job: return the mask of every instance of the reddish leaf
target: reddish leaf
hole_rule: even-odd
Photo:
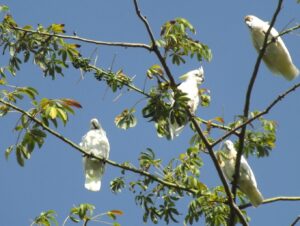
[[[115,214],[116,215],[123,215],[123,211],[119,210],[112,210],[108,212]]]
[[[74,100],[70,99],[61,99],[61,101],[65,104],[69,106],[77,107],[78,108],[82,108],[81,104],[78,102]]]

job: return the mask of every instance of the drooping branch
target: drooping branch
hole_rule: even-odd
[[[188,108],[187,107],[186,111],[197,132],[204,143],[211,157],[215,167],[221,180],[225,190],[227,196],[229,201],[229,204],[232,210],[237,213],[238,216],[243,225],[248,225],[242,213],[239,209],[237,205],[235,204],[228,185],[226,181],[225,177],[218,163],[217,159],[215,155],[212,147],[208,140],[205,136],[202,130],[198,124],[194,117]],[[145,16],[142,15],[138,5],[137,0],[133,0],[137,16],[141,19],[145,26],[149,36],[152,42],[152,47],[154,52],[159,60],[165,71],[170,81],[170,86],[171,84],[172,89],[176,89],[176,83],[166,62],[159,50],[158,46],[156,44],[154,36],[149,24]]]
[[[275,197],[273,198],[265,199],[262,204],[267,204],[280,201],[290,201],[288,202],[295,201],[300,201],[300,197]],[[247,203],[247,204],[240,205],[239,208],[241,209],[245,209],[253,205],[251,203]]]
[[[24,110],[8,102],[1,99],[0,98],[0,103],[1,103],[28,117],[28,118],[36,123],[40,126],[45,130],[73,148],[85,155],[105,162],[110,165],[135,173],[140,175],[145,176],[165,186],[189,192],[193,194],[195,194],[198,192],[194,189],[188,188],[182,185],[177,184],[166,181],[146,171],[141,170],[134,167],[123,164],[120,164],[111,160],[96,156],[92,155],[88,153],[75,143],[65,137],[56,131],[47,126],[41,121]]]
[[[281,9],[283,0],[278,0],[277,8],[276,9],[274,13],[269,27],[265,35],[263,45],[261,49],[257,58],[251,78],[248,86],[246,94],[243,114],[245,122],[246,121],[247,121],[249,113],[251,97],[252,92],[258,73],[261,62],[266,50],[268,43],[268,38],[272,28],[274,25],[278,15]],[[239,174],[241,157],[243,153],[244,145],[244,141],[246,133],[247,124],[242,127],[239,142],[239,146],[237,154],[236,162],[235,167],[235,172],[233,176],[232,191],[233,197],[234,195],[234,201],[236,197],[237,185]],[[235,215],[234,211],[231,211],[231,214],[229,224],[231,226],[233,226],[235,221]]]
[[[151,46],[141,43],[137,43],[117,42],[110,42],[94,40],[80,37],[76,35],[77,36],[65,35],[52,33],[36,31],[37,30],[26,29],[18,27],[13,27],[12,25],[11,29],[25,32],[42,35],[50,37],[54,37],[66,39],[79,41],[87,43],[96,44],[94,45],[112,46],[128,48],[128,47],[133,48],[141,48],[145,49],[149,51],[153,51],[152,50]]]
[[[300,87],[300,83],[297,83],[297,84],[293,86],[281,94],[275,99],[262,111],[253,117],[242,123],[242,124],[231,130],[227,133],[221,137],[213,143],[210,145],[213,147],[215,146],[226,139],[226,138],[235,133],[240,129],[247,125],[251,124],[254,121],[264,115],[268,114],[275,105],[276,105],[288,95],[293,92]]]

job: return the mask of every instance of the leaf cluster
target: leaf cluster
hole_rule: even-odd
[[[248,155],[255,155],[258,157],[264,157],[269,155],[271,150],[275,147],[276,137],[276,133],[277,123],[273,120],[269,120],[262,117],[259,117],[257,122],[255,124],[251,124],[251,125],[250,129],[247,129],[245,137],[244,146],[244,152],[243,152],[246,157],[248,157]],[[241,116],[240,118],[233,123],[229,123],[229,127],[234,128],[243,123],[243,117]],[[254,112],[250,113],[251,118],[252,117],[256,116],[260,112]]]
[[[47,27],[39,25],[35,31],[33,27],[28,25],[23,27],[22,30],[17,29],[18,26],[11,15],[6,15],[0,25],[0,45],[2,46],[4,55],[8,51],[10,56],[8,65],[5,69],[9,71],[12,75],[16,75],[16,71],[20,69],[20,65],[29,61],[31,55],[34,63],[41,68],[45,76],[50,76],[53,80],[57,74],[63,75],[62,70],[68,67],[67,59],[72,61],[81,56],[78,50],[79,45],[65,42],[64,39],[56,37],[55,34],[60,34],[64,33],[64,24],[53,24]],[[1,73],[2,77],[5,73]]]
[[[57,215],[55,211],[53,210],[49,210],[45,212],[43,212],[38,216],[36,217],[31,225],[32,226],[36,225],[39,226],[50,226],[54,224],[54,225],[58,226],[58,223],[56,219],[56,215]]]
[[[172,91],[166,83],[160,83],[157,88],[153,88],[150,92],[150,97],[147,104],[142,111],[144,119],[148,117],[149,121],[154,121],[157,130],[158,136],[163,137],[165,136],[168,139],[170,139],[170,133],[169,129],[171,124],[178,124],[179,126],[184,125],[188,122],[188,118],[186,112],[187,107],[188,109],[188,101],[190,100],[187,96],[187,94],[179,90]]]
[[[165,57],[170,57],[173,64],[179,65],[187,61],[183,58],[186,56],[190,56],[192,59],[195,55],[197,59],[199,61],[205,60],[210,61],[212,57],[211,51],[208,46],[198,41],[191,38],[189,33],[195,34],[196,31],[192,24],[186,19],[182,18],[175,18],[175,19],[167,22],[162,26],[161,31],[161,39],[155,42],[158,46],[164,48],[165,53]]]
[[[95,73],[95,78],[100,81],[105,80],[107,84],[111,89],[114,92],[121,89],[125,86],[127,86],[131,84],[133,80],[126,75],[125,75],[122,70],[120,70],[115,73],[114,73],[110,71],[106,71],[101,69],[97,69]]]
[[[10,86],[5,83],[8,88],[13,88],[12,91],[5,89],[1,90],[1,99],[5,100],[9,103],[15,103],[19,100],[24,98],[24,96],[28,96],[32,101],[33,108],[29,109],[26,114],[22,114],[14,129],[18,134],[16,143],[7,148],[5,152],[6,160],[14,150],[15,151],[18,164],[23,167],[26,159],[30,159],[32,153],[36,147],[41,148],[47,136],[38,122],[33,120],[29,116],[39,119],[44,125],[49,126],[51,121],[56,128],[58,124],[56,119],[60,119],[64,125],[68,122],[68,113],[74,114],[72,107],[81,108],[81,105],[75,100],[64,98],[55,100],[44,98],[39,102],[35,100],[38,91],[31,87],[22,87]],[[4,116],[13,110],[8,105],[2,104],[0,107],[0,116]]]

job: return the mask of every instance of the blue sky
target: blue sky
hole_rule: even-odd
[[[6,118],[0,118],[0,131],[2,156],[0,160],[0,188],[1,212],[0,225],[30,225],[32,219],[42,211],[53,209],[57,211],[59,220],[61,224],[72,206],[82,203],[93,203],[96,207],[96,212],[104,212],[111,209],[123,210],[124,214],[119,221],[122,225],[141,225],[143,212],[134,202],[134,195],[125,190],[119,195],[111,194],[108,182],[120,174],[120,170],[108,166],[103,179],[101,192],[93,193],[84,189],[84,181],[81,154],[50,135],[42,149],[36,150],[23,169],[18,166],[13,155],[7,162],[4,157],[5,148],[16,142],[17,136],[12,130],[19,115],[14,113]],[[159,38],[160,28],[165,21],[178,17],[183,17],[189,20],[197,30],[196,38],[205,43],[212,49],[213,57],[211,63],[203,62],[206,78],[203,87],[210,89],[213,102],[209,108],[199,108],[197,114],[204,119],[210,119],[220,115],[227,122],[233,121],[235,116],[242,113],[245,91],[250,78],[257,55],[251,43],[249,32],[243,21],[244,15],[253,14],[264,20],[271,20],[277,1],[270,0],[234,1],[200,1],[192,0],[183,2],[178,0],[152,1],[140,0],[140,8],[147,17],[156,37]],[[130,161],[136,165],[139,153],[149,147],[156,151],[158,157],[163,159],[164,164],[171,158],[186,150],[191,133],[187,127],[179,138],[171,142],[157,137],[153,124],[148,122],[141,117],[141,109],[146,105],[144,101],[137,105],[138,126],[125,132],[114,125],[114,117],[124,109],[131,107],[142,98],[137,94],[124,91],[118,101],[113,101],[119,94],[108,91],[103,84],[96,81],[91,74],[86,74],[82,81],[79,71],[67,70],[64,78],[59,77],[53,81],[49,78],[43,78],[41,71],[32,64],[23,65],[16,78],[10,78],[9,83],[16,85],[37,87],[41,97],[55,98],[66,97],[78,100],[84,108],[76,112],[76,116],[71,116],[67,127],[59,126],[58,131],[78,144],[82,136],[89,129],[89,122],[92,117],[98,117],[106,131],[111,144],[111,159],[118,162]],[[28,0],[26,1],[1,1],[10,7],[10,12],[20,26],[42,24],[46,26],[52,23],[65,23],[68,34],[76,32],[78,36],[105,41],[119,41],[149,43],[149,39],[143,25],[135,14],[132,1],[103,0],[77,1],[40,1]],[[267,117],[278,122],[278,136],[275,148],[269,158],[256,159],[252,157],[248,160],[254,171],[259,187],[265,198],[280,196],[299,196],[299,141],[300,90],[290,95],[276,106]],[[155,56],[141,49],[126,49],[83,44],[82,53],[89,57],[95,49],[98,55],[98,66],[109,68],[115,55],[117,57],[113,66],[115,70],[122,68],[125,74],[136,75],[135,82],[142,87],[147,68],[158,62]],[[252,225],[289,225],[299,214],[300,202],[277,202],[248,210]],[[289,82],[280,77],[272,75],[262,64],[254,89],[251,110],[263,110],[275,97],[300,80]],[[285,1],[275,27],[281,31],[289,22],[291,27],[300,21],[299,6],[295,1]],[[201,172],[202,181],[210,186],[221,185],[210,158],[204,156],[204,166]],[[296,65],[300,68],[299,31],[283,37]],[[191,59],[185,65],[177,66],[170,65],[171,70],[176,79],[185,72],[199,67],[199,63]],[[127,173],[128,180],[137,179],[136,175]],[[177,207],[182,211],[187,210],[184,202]],[[3,56],[0,60],[1,67],[7,63]]]

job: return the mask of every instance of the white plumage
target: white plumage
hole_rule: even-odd
[[[102,157],[106,159],[109,157],[110,146],[106,134],[106,132],[102,129],[100,124],[97,119],[91,119],[91,125],[90,130],[87,134],[82,137],[82,141],[79,145],[88,153],[94,156],[98,157]],[[104,173],[105,169],[105,162],[101,161],[88,156],[84,156],[83,159],[85,179],[85,188],[91,191],[99,191],[101,187],[101,179]]]
[[[288,50],[285,45],[281,37],[278,37],[279,34],[275,28],[271,28],[270,34],[268,38],[272,43],[268,45],[268,46],[263,57],[263,60],[269,69],[275,74],[281,74],[286,80],[291,80],[298,76],[299,72],[298,68],[294,65],[291,57]],[[262,48],[266,33],[269,28],[269,24],[253,15],[249,15],[245,17],[245,22],[250,29],[252,39],[255,49],[259,52]]]
[[[202,67],[198,68],[200,69],[193,70],[181,76],[181,79],[184,80],[177,88],[183,92],[187,94],[187,96],[190,100],[188,101],[188,105],[191,112],[193,114],[195,113],[199,104],[199,94],[198,85],[202,84],[204,80],[204,71]],[[169,124],[170,139],[174,139],[174,137],[179,135],[183,129],[185,125],[180,126],[175,122],[172,124],[170,121]],[[171,105],[175,104],[174,103],[174,99],[171,100]]]
[[[263,197],[257,187],[257,183],[254,175],[251,169],[243,155],[241,158],[238,185],[239,189],[245,194],[246,194],[253,206],[256,207],[263,202]],[[224,141],[224,148],[223,152],[218,152],[217,155],[218,161],[227,179],[232,182],[233,180],[233,176],[235,172],[235,168],[236,158],[237,153],[233,143],[229,140]]]

